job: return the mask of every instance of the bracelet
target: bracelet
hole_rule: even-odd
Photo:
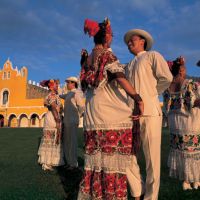
[[[139,94],[135,94],[134,96],[133,94],[133,98],[136,103],[138,103],[142,101],[142,99]]]

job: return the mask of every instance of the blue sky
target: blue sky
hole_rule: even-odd
[[[182,54],[186,59],[187,71],[189,75],[200,76],[200,68],[196,66],[197,61],[200,60],[200,0],[101,0],[7,0],[0,0],[0,69],[2,69],[3,65],[9,57],[14,67],[20,68],[25,65],[29,71],[28,79],[38,82],[44,79],[53,78],[58,78],[63,82],[67,76],[78,76],[80,68],[79,62],[80,60],[80,52],[82,48],[86,48],[90,52],[93,46],[93,40],[83,33],[83,28],[84,20],[87,18],[101,22],[106,16],[110,19],[114,35],[112,46],[114,52],[122,63],[127,63],[134,57],[129,52],[123,40],[124,33],[130,29],[137,28],[144,29],[151,33],[155,41],[153,49],[159,51],[167,60],[174,59]]]

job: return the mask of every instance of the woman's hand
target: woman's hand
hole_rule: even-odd
[[[144,111],[144,105],[143,101],[138,101],[140,102],[135,102],[134,110],[133,111],[133,115],[131,117],[133,121],[137,120],[143,115]]]

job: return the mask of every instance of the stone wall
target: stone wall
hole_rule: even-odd
[[[45,98],[43,97],[47,96],[48,92],[48,90],[39,86],[30,84],[27,84],[26,93],[26,98],[28,99],[32,99]]]

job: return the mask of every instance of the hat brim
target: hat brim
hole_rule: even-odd
[[[128,45],[129,40],[130,40],[133,35],[138,35],[144,37],[147,43],[145,50],[147,51],[151,49],[153,44],[153,39],[151,35],[147,32],[141,29],[131,29],[133,30],[129,30],[124,36],[124,42]]]
[[[77,78],[68,78],[64,81],[69,81],[73,82],[78,83],[78,82]]]

